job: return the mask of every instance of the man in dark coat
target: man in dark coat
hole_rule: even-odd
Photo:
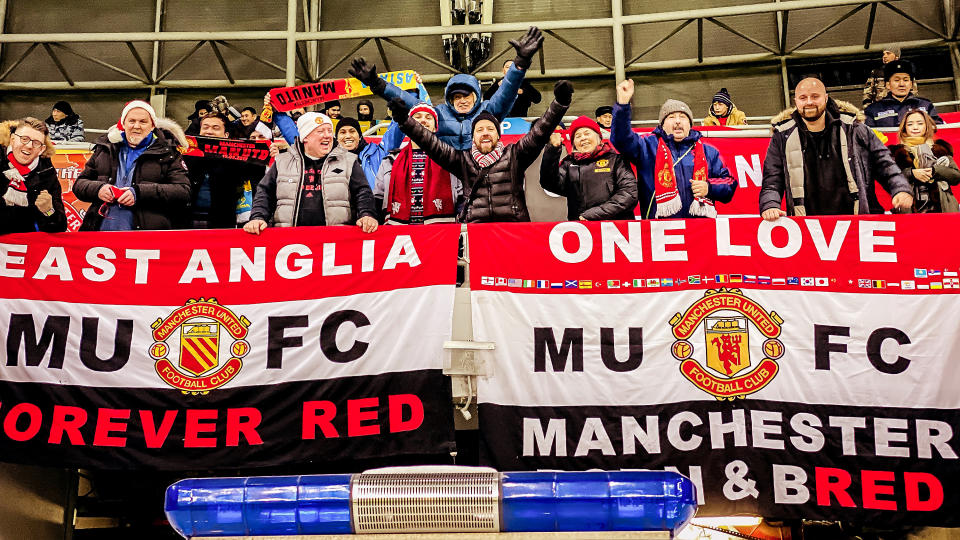
[[[177,144],[188,145],[182,130],[173,120],[158,119],[150,103],[134,99],[124,107],[118,125],[111,127],[107,134],[97,139],[94,151],[74,185],[73,191],[79,200],[92,203],[84,218],[81,230],[159,230],[172,229],[186,212],[190,199],[190,185]]]
[[[872,127],[899,127],[903,113],[909,110],[923,110],[938,124],[944,123],[930,100],[914,95],[914,86],[915,70],[912,62],[905,60],[895,60],[886,64],[883,69],[887,94],[880,100],[867,106],[864,111],[865,123]]]
[[[49,159],[54,150],[45,123],[36,118],[28,117],[18,121],[0,123],[0,145],[8,149],[8,153],[0,157],[0,168],[4,175],[0,182],[0,233],[25,232],[61,232],[68,229],[61,194],[61,187],[56,170]]]
[[[856,120],[856,109],[851,105],[830,99],[822,82],[814,78],[806,78],[798,84],[795,93],[796,109],[788,109],[773,119],[774,131],[764,160],[762,185],[759,197],[759,210],[764,219],[772,221],[782,216],[829,215],[853,215],[885,212],[876,199],[874,179],[892,196],[893,207],[902,210],[909,210],[913,203],[911,187],[878,137],[864,124]],[[781,200],[786,197],[786,211],[781,210]]]
[[[460,222],[511,222],[530,221],[524,194],[524,172],[536,159],[569,106],[573,92],[572,83],[564,80],[556,83],[554,93],[555,98],[544,114],[518,142],[505,147],[500,140],[500,123],[490,112],[482,112],[473,119],[473,144],[469,149],[460,150],[442,141],[409,116],[409,109],[402,99],[394,99],[389,103],[394,120],[400,124],[401,130],[420,146],[429,157],[447,171],[461,179],[466,203],[462,211]]]

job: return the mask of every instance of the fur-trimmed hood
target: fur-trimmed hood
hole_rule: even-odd
[[[12,120],[0,122],[0,144],[4,150],[9,147],[12,133],[14,132],[19,125],[17,121]],[[49,135],[45,137],[46,148],[40,156],[49,158],[55,154],[55,146]]]
[[[161,117],[157,117],[155,125],[155,131],[159,130],[169,142],[174,142],[181,147],[188,147],[188,142],[184,130],[177,122],[169,118]],[[107,140],[111,143],[118,143],[122,141],[122,132],[117,125],[111,126],[106,135]]]
[[[865,117],[861,110],[849,102],[840,100],[836,100],[828,97],[827,108],[831,109],[831,102],[839,114],[853,116],[856,121],[863,122]],[[796,111],[796,107],[792,107],[782,111],[771,118],[771,125],[775,126],[790,119],[791,115]]]

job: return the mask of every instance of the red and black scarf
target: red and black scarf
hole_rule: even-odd
[[[423,214],[424,224],[443,222],[455,222],[456,218],[455,202],[451,182],[450,173],[428,158],[424,171],[423,200]],[[389,192],[387,196],[386,206],[389,214],[388,221],[406,224],[410,222],[411,207],[412,145],[408,145],[402,148],[394,161],[391,172]]]
[[[655,199],[657,203],[656,218],[669,217],[681,211],[682,205],[676,179],[674,158],[662,138],[658,138],[658,143],[655,167]],[[691,180],[708,180],[708,166],[702,142],[697,140],[692,147],[694,162],[694,168]],[[690,215],[708,217],[716,217],[716,210],[711,199],[704,197],[695,197],[689,209]]]

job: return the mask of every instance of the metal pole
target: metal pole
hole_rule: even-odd
[[[622,0],[611,0],[612,27],[615,74],[616,82],[622,81],[626,79],[625,46],[624,39],[622,4]]]
[[[779,56],[781,57],[779,62],[780,66],[781,83],[784,105],[785,108],[789,108],[790,103],[789,79],[786,61],[783,57],[786,50],[789,11],[782,12],[778,11],[776,14]],[[776,3],[782,3],[782,0],[775,0]]]
[[[954,0],[942,0],[942,8],[944,20],[944,26],[945,34],[952,36],[954,35],[954,27],[956,24],[956,16],[954,12]],[[1,26],[0,30],[2,30]]]
[[[297,0],[288,0],[287,5],[287,29],[285,37],[286,41],[286,58],[285,73],[286,77],[285,82],[286,86],[294,86],[296,78],[296,55],[297,51],[296,30]]]
[[[5,31],[5,22],[7,6],[7,0],[0,0],[0,35]],[[0,59],[2,59],[2,44],[0,44]]]
[[[956,43],[951,43],[949,46],[954,87],[955,99],[960,99],[960,52]]]
[[[784,103],[784,108],[789,108],[791,105],[789,79],[786,61],[785,59],[780,59],[781,79]]]
[[[162,43],[158,40],[153,41],[151,71],[148,77],[151,86],[156,83],[158,79],[161,67],[160,59],[162,50]],[[161,33],[163,20],[163,0],[155,0],[154,33]],[[157,93],[157,88],[150,86],[150,94],[152,104]],[[165,99],[157,99],[163,106],[164,111],[156,110],[160,114],[165,114]]]
[[[870,8],[868,23],[866,32],[864,48],[868,49],[871,41],[875,20],[877,8],[877,4],[873,4]]]
[[[74,82],[71,78],[63,65],[52,49],[51,45],[48,43],[41,44],[51,59],[62,76],[67,82],[70,86],[74,86]]]
[[[321,0],[311,0],[311,12],[310,31],[320,31],[320,25]],[[320,60],[319,55],[319,42],[313,41],[315,42],[311,42],[313,46],[313,57],[311,62],[309,75],[312,80],[317,80],[319,72],[319,64]]]

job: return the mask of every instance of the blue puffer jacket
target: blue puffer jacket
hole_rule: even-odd
[[[459,150],[468,150],[472,145],[472,121],[481,111],[488,111],[501,121],[510,112],[517,98],[517,93],[526,73],[514,65],[508,70],[503,83],[491,99],[481,102],[482,94],[478,80],[471,75],[457,74],[450,78],[444,92],[444,103],[435,106],[438,115],[439,123],[436,134],[440,140]],[[450,99],[451,90],[457,88],[469,88],[478,97],[473,109],[464,115],[456,112]],[[388,101],[399,96],[410,109],[418,103],[419,99],[396,86],[388,83],[384,92],[384,97]]]
[[[703,136],[699,131],[691,130],[688,136],[678,143],[659,126],[649,135],[641,137],[631,129],[631,106],[617,103],[614,107],[610,140],[617,151],[637,167],[639,187],[639,199],[643,218],[652,218],[656,215],[655,186],[655,169],[657,148],[659,140],[664,140],[674,160],[681,156]],[[708,167],[709,198],[718,203],[726,203],[732,200],[738,182],[724,165],[716,148],[708,144],[704,144],[704,152]],[[694,199],[690,181],[693,175],[694,163],[693,151],[689,151],[675,167],[676,176],[681,202],[681,211],[667,218],[687,218],[698,217],[689,215],[689,208]]]

